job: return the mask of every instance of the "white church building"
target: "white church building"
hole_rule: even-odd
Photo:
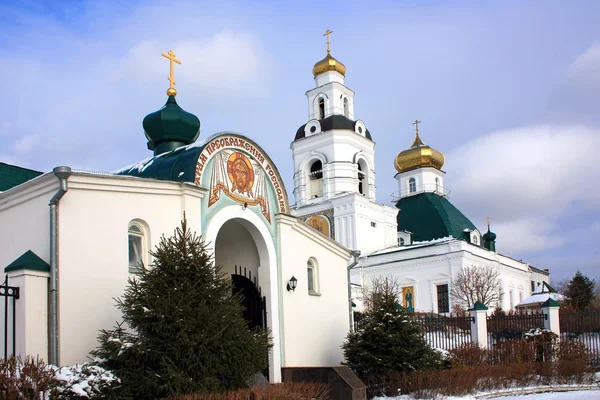
[[[338,366],[344,357],[340,347],[351,326],[352,303],[360,304],[359,298],[349,298],[349,286],[368,288],[373,277],[392,276],[403,286],[402,304],[412,310],[448,313],[453,305],[447,294],[454,275],[464,266],[479,265],[499,270],[505,287],[504,309],[509,309],[531,294],[534,284],[550,281],[548,273],[496,252],[493,232],[482,233],[449,202],[442,169],[445,156],[421,142],[418,132],[412,146],[399,154],[395,161],[400,196],[393,205],[378,204],[375,195],[375,143],[365,123],[355,118],[354,92],[344,85],[346,66],[331,56],[328,45],[327,56],[313,67],[315,87],[308,91],[308,122],[299,128],[291,145],[295,204],[289,205],[288,194],[276,166],[260,146],[249,138],[235,133],[219,133],[198,142],[200,120],[177,105],[175,88],[168,89],[166,106],[144,118],[143,126],[153,157],[112,173],[89,173],[62,166],[43,174],[0,163],[0,263],[8,277],[7,286],[19,289],[19,296],[9,308],[9,323],[15,322],[15,333],[7,332],[15,353],[37,355],[59,366],[85,362],[90,351],[96,348],[99,330],[112,328],[121,317],[113,299],[122,295],[128,278],[134,275],[139,262],[149,265],[153,262],[149,254],[163,234],[169,237],[185,215],[189,227],[213,246],[216,264],[222,265],[234,280],[250,282],[260,294],[263,311],[251,323],[271,329],[274,345],[269,356],[269,378],[280,382],[282,367]],[[162,54],[173,62],[174,53]]]

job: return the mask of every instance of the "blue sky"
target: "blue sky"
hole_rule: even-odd
[[[305,92],[313,87],[312,65],[325,55],[324,30],[332,29],[332,54],[347,65],[346,85],[356,92],[355,115],[366,123],[376,143],[376,178],[378,202],[388,203],[397,189],[392,159],[411,144],[414,135],[411,123],[418,117],[423,141],[446,154],[446,185],[452,192],[451,200],[483,231],[487,214],[492,218],[493,230],[498,234],[497,249],[502,253],[551,270],[553,281],[572,276],[577,268],[600,281],[600,254],[597,244],[600,234],[600,174],[596,161],[600,147],[600,1],[526,1],[250,2],[153,1],[137,2],[24,1],[0,2],[0,68],[6,81],[0,105],[0,160],[45,171],[59,164],[93,171],[109,171],[150,156],[141,125],[144,116],[164,105],[169,64],[159,54],[172,48],[183,62],[176,70],[179,105],[201,118],[201,139],[223,130],[241,132],[261,144],[278,165],[292,199],[292,170],[289,146],[298,127],[308,121]]]

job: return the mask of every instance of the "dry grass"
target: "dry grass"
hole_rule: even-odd
[[[55,390],[57,386],[57,382],[54,378],[54,371],[50,368],[40,359],[27,356],[24,361],[21,357],[12,357],[7,360],[0,359],[0,398],[9,400],[24,399],[40,399],[40,392],[46,392]]]
[[[323,400],[330,399],[329,391],[326,385],[315,383],[284,383],[282,384],[273,384],[263,387],[233,391],[224,393],[210,394],[199,394],[170,397],[162,400],[273,400],[296,399],[314,399]]]

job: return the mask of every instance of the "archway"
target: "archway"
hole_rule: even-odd
[[[252,281],[256,275],[258,285],[262,288],[262,294],[266,299],[266,326],[270,329],[273,346],[269,354],[269,380],[276,383],[281,381],[281,349],[279,293],[277,281],[279,282],[275,244],[267,225],[261,217],[250,210],[238,205],[232,205],[221,208],[209,220],[203,235],[207,244],[211,244],[215,253],[215,262],[221,264],[226,272],[235,272],[235,263],[239,261],[235,257],[235,253],[240,252],[239,246],[243,246],[250,255],[254,249],[253,261],[256,271],[252,269]],[[248,270],[250,263],[244,260],[242,267],[246,265],[246,272],[249,276]],[[234,258],[223,252],[234,253]],[[231,245],[233,241],[233,247],[227,248],[227,244]],[[217,252],[217,246],[221,248]]]
[[[260,258],[256,244],[250,233],[242,223],[237,220],[233,219],[223,224],[217,235],[215,245],[215,264],[221,266],[223,271],[232,279],[234,293],[241,293],[244,310],[243,314],[250,328],[266,328],[266,297],[262,295],[260,286],[259,273]]]

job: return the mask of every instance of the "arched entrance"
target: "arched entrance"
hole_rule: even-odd
[[[271,382],[281,382],[281,367],[282,353],[280,317],[280,302],[279,281],[275,243],[267,225],[261,217],[250,210],[237,205],[233,205],[220,208],[209,220],[203,234],[206,243],[212,244],[215,255],[215,261],[226,268],[232,268],[227,271],[235,272],[236,261],[240,266],[240,261],[236,253],[244,252],[251,257],[243,260],[242,267],[246,265],[248,275],[249,265],[252,273],[252,281],[256,277],[262,293],[266,298],[266,325],[271,332],[273,346],[269,353],[269,378]],[[218,240],[219,251],[216,250]]]
[[[242,295],[242,304],[245,309],[243,314],[250,328],[266,328],[266,297],[262,295],[259,277],[259,271],[260,259],[255,242],[250,233],[240,221],[233,219],[223,224],[216,237],[215,250],[215,264],[221,266],[224,272],[231,276],[234,292]]]

